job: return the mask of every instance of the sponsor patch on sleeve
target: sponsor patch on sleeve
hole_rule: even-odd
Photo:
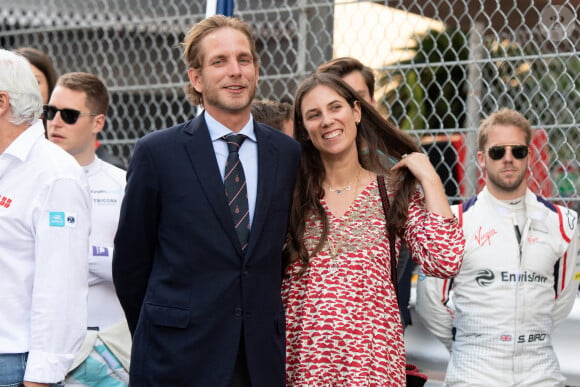
[[[77,220],[76,215],[72,214],[65,214],[65,212],[59,211],[50,211],[49,214],[49,227],[76,227]]]
[[[50,213],[49,211],[49,226],[52,227],[64,227],[65,225],[65,214],[66,213],[62,212],[51,211]]]
[[[580,272],[576,272],[574,276],[574,281],[576,281],[580,280]]]
[[[68,227],[76,227],[77,222],[76,215],[72,214],[66,214],[66,223]]]
[[[109,256],[109,251],[107,247],[98,246],[94,246],[93,244],[92,248],[93,256]]]

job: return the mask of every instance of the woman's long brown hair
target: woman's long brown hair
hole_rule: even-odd
[[[382,154],[398,160],[404,154],[420,151],[412,138],[385,119],[369,104],[360,98],[357,93],[338,77],[332,74],[321,73],[311,75],[299,87],[296,94],[294,109],[295,136],[302,147],[302,155],[297,177],[289,223],[289,240],[284,252],[284,268],[297,261],[301,262],[304,271],[307,266],[310,258],[304,242],[305,222],[307,216],[313,213],[321,219],[323,227],[321,236],[311,255],[316,255],[322,248],[326,240],[329,228],[327,215],[320,201],[324,196],[323,182],[325,178],[325,171],[319,152],[312,144],[305,129],[301,111],[303,99],[316,86],[323,85],[331,88],[344,98],[353,109],[357,100],[361,107],[361,120],[357,127],[356,139],[359,161],[364,168],[386,175],[390,191],[397,192],[391,204],[391,211],[387,220],[387,232],[402,235],[408,212],[409,199],[416,188],[416,178],[406,169],[395,172],[388,171],[379,157]]]

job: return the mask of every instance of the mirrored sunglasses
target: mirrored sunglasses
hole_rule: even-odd
[[[488,154],[491,159],[496,161],[501,159],[505,156],[506,150],[509,147],[514,158],[519,159],[524,159],[528,154],[529,150],[528,146],[524,145],[499,145],[488,148]]]
[[[70,109],[64,108],[65,109],[60,109],[54,106],[48,105],[44,105],[44,114],[47,120],[53,120],[58,112],[60,112],[61,119],[67,124],[71,125],[75,124],[81,115],[86,115],[95,116],[99,114],[87,112],[82,112],[74,109]]]

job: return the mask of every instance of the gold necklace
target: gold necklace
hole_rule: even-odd
[[[332,192],[337,192],[335,193],[340,194],[344,191],[350,191],[352,186],[348,185],[343,188],[335,188],[330,185],[328,185],[329,191]]]
[[[328,185],[329,191],[332,192],[337,192],[335,193],[340,194],[344,191],[351,191],[352,188],[350,184],[349,184],[342,188],[338,188],[332,187],[329,183]],[[357,176],[357,180],[360,176],[360,168]],[[357,183],[358,185],[358,180]]]
[[[331,235],[328,232],[327,242],[331,256],[331,262],[329,271],[333,274],[338,270],[337,258],[339,252],[343,246],[344,238],[348,224],[351,223],[354,211],[354,208],[349,208],[349,216],[345,220],[342,226],[337,229],[341,232],[336,234],[340,236],[336,243],[332,243]],[[360,180],[360,176],[362,168],[360,168],[357,175],[355,189],[353,197],[352,206],[356,199],[359,187]]]

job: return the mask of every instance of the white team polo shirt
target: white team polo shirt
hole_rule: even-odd
[[[53,383],[63,380],[77,350],[83,341],[86,330],[88,273],[87,257],[89,242],[91,206],[88,185],[84,172],[73,157],[44,138],[44,129],[41,121],[37,120],[33,125],[18,136],[0,156],[0,353],[29,353],[24,380]]]

